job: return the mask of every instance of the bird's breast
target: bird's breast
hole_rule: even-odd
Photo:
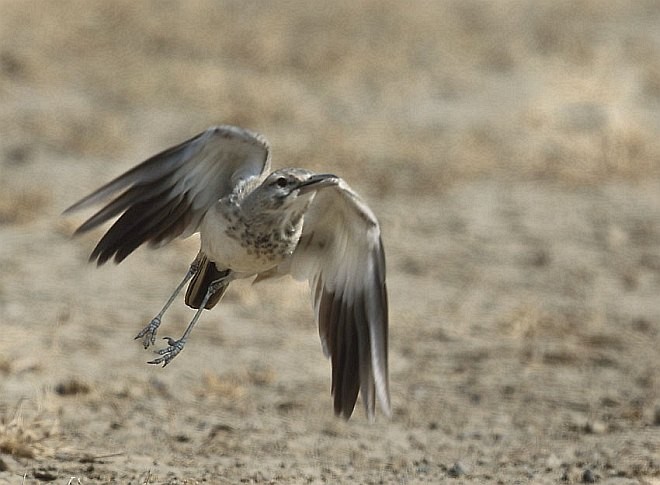
[[[283,226],[275,222],[261,221],[257,223],[248,223],[242,217],[238,208],[220,203],[209,211],[201,223],[200,232],[202,250],[217,266],[228,268],[236,272],[247,273],[257,273],[266,271],[276,266],[291,255],[297,244],[302,230],[302,224]]]

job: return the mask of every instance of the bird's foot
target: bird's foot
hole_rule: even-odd
[[[152,319],[150,323],[146,326],[136,335],[135,340],[142,339],[142,344],[146,350],[150,345],[155,345],[155,339],[157,331],[161,323],[161,319],[157,316]]]
[[[162,356],[160,357],[148,362],[150,364],[155,364],[157,365],[162,363],[164,368],[177,355],[183,350],[185,343],[185,339],[174,340],[172,337],[168,337],[163,338],[168,341],[168,348],[158,350],[154,352]]]

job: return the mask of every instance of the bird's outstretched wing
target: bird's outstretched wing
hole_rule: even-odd
[[[197,231],[201,221],[208,209],[219,199],[231,193],[234,187],[241,182],[255,177],[260,178],[270,169],[270,150],[268,142],[263,136],[238,127],[222,125],[211,128],[180,144],[161,152],[103,186],[67,209],[65,214],[95,205],[113,196],[118,195],[77,229],[76,234],[84,233],[116,216],[121,215],[99,242],[90,257],[90,261],[97,260],[99,266],[113,257],[119,263],[144,242],[154,246],[164,244],[179,236],[185,237]]]
[[[389,416],[391,412],[389,392],[387,355],[388,343],[388,306],[385,276],[385,260],[378,221],[372,211],[343,180],[339,179],[337,184],[319,190],[304,217],[303,231],[298,245],[291,258],[282,269],[296,278],[309,280],[314,308],[324,352],[332,361],[332,386],[335,413],[348,419],[352,413],[360,390],[369,420],[374,418],[376,397],[384,413]]]

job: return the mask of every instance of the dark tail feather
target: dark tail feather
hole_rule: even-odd
[[[204,254],[199,255],[199,269],[190,282],[185,295],[185,303],[193,309],[198,309],[201,305],[210,284],[215,281],[228,275],[230,270],[219,271],[214,263],[209,260]],[[205,309],[212,309],[220,300],[228,287],[229,281],[221,287],[211,296],[206,304]]]

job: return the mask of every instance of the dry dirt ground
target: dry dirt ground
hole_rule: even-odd
[[[660,4],[656,1],[336,1],[284,2],[185,0],[42,1],[0,0],[0,483],[406,483],[660,483]],[[83,217],[61,218],[62,210],[81,196],[155,152],[217,123],[239,124],[267,134],[274,148],[275,166],[300,166],[342,174],[369,202],[382,221],[390,290],[392,419],[368,424],[360,407],[348,423],[332,416],[329,363],[323,358],[305,286],[288,280],[275,284],[234,283],[221,306],[206,314],[183,353],[165,369],[144,364],[153,356],[131,338],[158,311],[196,253],[197,240],[178,241],[159,251],[140,249],[122,265],[96,268],[85,262],[101,231],[75,240],[70,236]],[[193,313],[179,300],[166,317],[161,335],[179,335]]]

